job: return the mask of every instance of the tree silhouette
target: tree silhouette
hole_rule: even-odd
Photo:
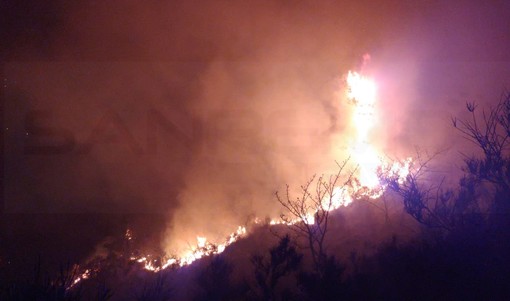
[[[481,154],[464,155],[464,175],[460,180],[457,188],[444,188],[442,180],[437,184],[432,184],[424,179],[428,171],[426,167],[433,157],[424,159],[418,156],[415,166],[403,182],[390,176],[386,179],[390,188],[401,196],[406,212],[423,225],[433,228],[440,228],[448,232],[455,231],[474,223],[478,225],[489,223],[508,226],[508,220],[507,216],[510,212],[510,158],[509,154],[510,140],[510,93],[505,93],[497,105],[478,114],[477,105],[473,103],[467,103],[466,108],[471,116],[468,120],[452,118],[452,124],[461,134],[465,138],[474,144]]]
[[[290,237],[287,235],[280,240],[278,244],[269,250],[269,257],[259,255],[255,255],[250,258],[255,270],[255,277],[256,283],[261,292],[261,296],[262,300],[276,300],[276,293],[275,289],[282,278],[298,269],[301,263],[302,255],[297,252],[295,247],[291,245]]]
[[[423,155],[419,153],[414,160],[412,168],[404,181],[401,181],[397,175],[393,175],[389,173],[383,173],[385,177],[385,181],[390,189],[397,193],[401,197],[405,211],[421,224],[431,228],[437,228],[442,230],[451,231],[456,223],[456,218],[461,211],[458,205],[461,204],[456,200],[459,196],[455,194],[454,190],[443,187],[443,178],[437,183],[436,179],[424,179],[429,172],[428,165],[434,156],[423,158]]]
[[[493,213],[503,211],[507,214],[510,208],[510,158],[509,154],[510,140],[510,91],[502,95],[500,102],[496,106],[490,107],[488,111],[484,110],[478,115],[476,103],[467,103],[466,107],[472,118],[468,120],[463,120],[455,118],[452,119],[453,126],[469,141],[475,144],[477,148],[481,151],[482,156],[465,156],[465,165],[464,170],[471,181],[479,183],[488,184],[495,189],[495,196],[493,206]]]
[[[225,259],[224,255],[219,255],[214,255],[210,260],[209,264],[199,272],[199,274],[196,280],[200,288],[200,289],[194,299],[197,300],[209,300],[207,301],[216,300],[220,301],[231,300],[239,300],[241,295],[243,295],[245,288],[242,286],[235,284],[231,276],[234,267]]]
[[[343,265],[338,262],[335,256],[327,256],[321,267],[320,273],[315,271],[311,272],[303,271],[298,275],[298,283],[300,287],[305,294],[305,299],[308,300],[319,301],[340,300],[344,292],[344,287],[342,283],[342,275],[345,269]]]

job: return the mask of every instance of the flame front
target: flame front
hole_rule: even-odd
[[[239,226],[236,231],[232,233],[226,238],[224,242],[216,244],[208,241],[206,237],[198,236],[196,238],[196,244],[182,254],[165,259],[163,259],[160,265],[156,264],[156,260],[151,259],[151,256],[131,257],[131,261],[136,261],[143,264],[145,269],[150,271],[157,272],[174,265],[182,267],[183,266],[188,265],[201,258],[204,257],[222,253],[227,247],[235,242],[247,233],[246,227],[242,226]]]

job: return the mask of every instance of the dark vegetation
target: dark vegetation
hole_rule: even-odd
[[[396,237],[379,246],[375,254],[359,256],[353,253],[350,260],[340,260],[327,247],[327,236],[331,235],[329,225],[333,217],[328,210],[322,210],[324,196],[331,195],[334,186],[349,185],[351,176],[340,173],[344,166],[340,164],[340,172],[331,178],[319,178],[304,185],[300,197],[292,198],[289,192],[283,199],[278,195],[278,200],[286,210],[288,220],[295,218],[304,220],[308,205],[318,209],[314,224],[296,223],[286,235],[281,236],[278,242],[267,250],[254,249],[244,265],[234,265],[226,253],[201,260],[194,265],[177,270],[170,270],[155,274],[141,271],[126,258],[131,249],[121,243],[111,245],[110,252],[101,262],[102,270],[96,276],[67,290],[78,271],[74,266],[64,264],[57,274],[44,273],[39,260],[31,278],[12,281],[2,273],[0,299],[5,300],[289,300],[491,300],[510,300],[510,158],[509,154],[510,132],[510,94],[505,94],[500,103],[494,107],[482,111],[471,103],[466,104],[470,119],[452,119],[453,126],[479,150],[472,154],[460,153],[464,156],[463,175],[455,187],[447,186],[443,178],[431,177],[428,171],[429,158],[418,158],[412,171],[403,182],[388,175],[389,193],[394,193],[402,203],[404,210],[419,224],[420,233],[411,241],[402,242]],[[186,294],[175,294],[176,287],[186,285]],[[118,288],[112,285],[122,278],[126,278]]]

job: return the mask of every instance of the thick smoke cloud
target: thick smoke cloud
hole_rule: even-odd
[[[320,3],[296,1],[230,2],[186,2],[167,4],[131,1],[113,2],[87,2],[57,3],[50,7],[7,4],[14,13],[6,19],[13,29],[6,36],[13,46],[2,52],[8,61],[3,71],[7,82],[5,107],[9,113],[4,120],[9,130],[4,133],[6,144],[6,209],[16,211],[168,212],[168,224],[163,241],[168,250],[181,247],[198,234],[219,239],[254,216],[275,216],[278,212],[272,193],[287,183],[297,186],[314,173],[325,172],[348,155],[349,106],[343,98],[342,76],[350,69],[359,69],[362,55],[368,52],[373,58],[363,71],[377,80],[379,95],[379,127],[372,137],[381,150],[391,156],[411,156],[415,146],[435,151],[456,146],[449,124],[449,116],[458,114],[466,100],[494,101],[510,82],[508,54],[510,19],[501,12],[510,11],[506,2],[452,4],[433,2],[407,4],[390,1],[381,4],[326,1]],[[26,154],[26,144],[35,142],[31,135],[45,136],[43,127],[70,131],[75,143],[71,150],[56,155]],[[63,132],[52,132],[36,145],[63,144]],[[15,18],[27,12],[35,16],[28,24]],[[33,28],[44,28],[34,35]]]
[[[230,231],[254,217],[276,217],[277,213],[273,193],[285,183],[296,185],[305,181],[313,170],[317,170],[326,162],[335,164],[329,152],[331,136],[345,120],[334,122],[333,112],[340,116],[339,110],[331,109],[334,99],[321,98],[325,87],[312,76],[302,77],[298,73],[312,74],[319,71],[307,63],[292,64],[270,63],[221,63],[213,63],[201,77],[200,95],[193,112],[204,126],[200,148],[196,151],[190,164],[184,173],[185,185],[179,195],[180,207],[173,215],[173,228],[169,235],[170,239],[188,233],[185,237],[194,239],[196,235],[226,237]]]

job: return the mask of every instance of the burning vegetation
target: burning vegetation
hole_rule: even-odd
[[[509,236],[510,191],[508,146],[510,134],[510,94],[505,94],[499,104],[480,114],[475,103],[466,104],[471,119],[452,119],[454,128],[481,150],[480,155],[466,155],[458,187],[449,187],[429,171],[434,158],[419,153],[401,160],[390,160],[372,139],[379,122],[377,83],[366,74],[349,71],[344,79],[343,96],[336,101],[345,101],[351,112],[346,139],[349,158],[336,164],[336,173],[313,176],[298,188],[288,185],[285,190],[276,192],[275,201],[280,207],[280,216],[253,216],[222,239],[207,237],[200,232],[187,242],[186,249],[164,245],[161,251],[149,251],[137,242],[143,234],[129,228],[100,252],[81,263],[61,268],[59,276],[41,275],[40,264],[36,270],[34,279],[4,286],[1,297],[7,300],[93,300],[124,299],[130,290],[136,300],[337,300],[343,298],[377,299],[450,298],[472,295],[482,298],[490,295],[496,298],[510,295],[505,285],[510,269],[510,261],[507,255]],[[384,220],[375,226],[392,235],[381,235],[375,247],[359,246],[338,234],[348,228],[348,214],[358,214],[366,212],[377,219],[384,215]],[[390,229],[390,216],[398,211],[402,207],[415,223],[407,221],[414,233],[406,238]],[[258,239],[267,249],[266,253],[249,241]],[[476,293],[464,286],[471,281],[476,282]],[[234,263],[243,267],[243,271],[234,271]],[[450,282],[460,277],[458,287]],[[211,219],[204,224],[211,225],[218,221]],[[426,235],[421,239],[416,231]],[[274,241],[271,247],[266,240]],[[6,265],[1,257],[0,265]]]
[[[131,288],[136,300],[337,300],[343,298],[387,298],[391,299],[481,297],[492,296],[497,299],[509,295],[505,284],[510,270],[510,261],[507,255],[509,236],[510,191],[508,146],[510,134],[510,94],[505,94],[499,104],[480,114],[475,103],[466,104],[471,119],[452,119],[454,128],[481,150],[480,155],[466,155],[458,187],[449,187],[429,171],[434,158],[420,153],[401,160],[390,160],[371,139],[379,121],[377,83],[365,74],[349,71],[345,79],[344,96],[337,101],[346,101],[351,109],[348,143],[349,158],[336,164],[336,173],[313,176],[298,188],[287,185],[284,191],[275,192],[275,200],[280,206],[281,215],[269,217],[253,216],[222,239],[212,239],[197,232],[186,248],[174,249],[165,245],[162,252],[147,251],[136,240],[144,234],[127,227],[123,236],[110,243],[103,254],[93,256],[84,262],[62,269],[58,277],[42,275],[38,266],[34,280],[4,286],[1,297],[7,300],[68,300],[91,299],[95,300],[122,299],[134,284],[143,289]],[[416,223],[408,223],[414,232],[411,239],[398,236],[391,229],[373,248],[343,245],[340,252],[335,252],[335,241],[345,242],[337,232],[347,228],[343,221],[348,211],[369,212],[374,216],[385,215],[385,220],[376,227],[388,229],[390,216],[399,210],[388,208],[392,204],[403,209]],[[264,241],[267,253],[247,242],[257,239]],[[464,285],[471,281],[476,284],[476,293]],[[229,258],[237,258],[235,264],[244,267],[243,271],[234,271],[234,261]],[[271,248],[266,241],[268,234],[275,243]],[[421,231],[425,235],[422,239],[415,231]],[[119,291],[110,287],[117,284]],[[455,279],[459,286],[451,285]]]
[[[2,5],[2,59],[0,95],[2,106],[2,167],[0,211],[0,301],[171,300],[510,300],[510,93],[505,91],[498,103],[497,93],[509,84],[510,1],[418,2],[300,1],[123,1],[122,5],[105,1],[35,1],[11,0]],[[360,54],[367,52],[360,65],[353,67]]]
[[[267,224],[272,225],[284,225],[289,226],[308,238],[309,246],[315,266],[323,265],[322,261],[326,260],[324,252],[324,241],[330,212],[350,204],[357,199],[364,198],[379,199],[387,187],[386,179],[390,178],[397,183],[403,183],[409,174],[413,159],[408,159],[401,163],[384,161],[383,155],[379,153],[369,140],[371,130],[376,124],[375,102],[377,97],[376,92],[376,85],[371,79],[358,73],[349,71],[346,79],[347,87],[347,99],[354,106],[353,115],[351,120],[354,130],[354,134],[351,150],[353,163],[348,160],[338,164],[338,170],[335,175],[314,177],[301,187],[300,197],[292,198],[289,185],[284,198],[276,193],[277,200],[282,206],[284,210],[280,217],[270,219]],[[130,255],[129,260],[141,264],[145,269],[156,273],[171,267],[175,268],[189,265],[203,257],[221,254],[229,246],[247,234],[247,225],[241,225],[223,241],[210,241],[207,237],[196,235],[196,242],[189,242],[189,248],[178,253],[167,256],[155,256],[150,254]],[[77,276],[69,288],[73,287],[83,279],[88,279],[91,275],[91,269],[87,268]],[[250,221],[253,226],[257,226],[261,224],[259,216]],[[127,228],[125,238],[129,241],[133,239],[131,230]]]

